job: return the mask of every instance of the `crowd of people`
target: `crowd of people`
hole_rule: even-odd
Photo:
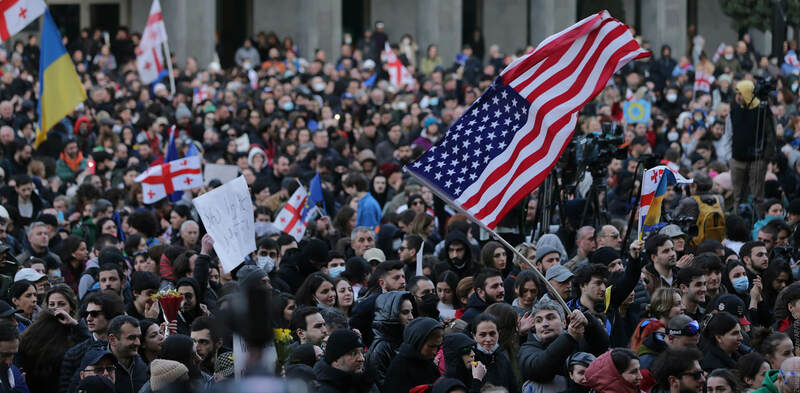
[[[800,383],[800,258],[797,225],[800,221],[800,81],[795,42],[787,42],[782,53],[762,56],[746,36],[713,55],[695,32],[688,53],[675,55],[668,46],[619,70],[601,94],[582,109],[575,139],[604,131],[604,122],[623,126],[622,156],[601,169],[600,210],[587,215],[585,178],[561,179],[560,203],[543,200],[537,189],[513,209],[496,230],[515,249],[508,249],[401,170],[435,144],[510,62],[532,47],[505,54],[496,44],[487,49],[477,29],[453,60],[441,58],[434,44],[421,51],[410,34],[391,41],[380,22],[360,37],[345,36],[337,59],[320,50],[305,60],[290,37],[260,33],[236,51],[233,67],[223,69],[216,60],[203,69],[191,56],[182,65],[173,59],[176,90],[171,92],[165,79],[148,87],[137,79],[134,51],[139,37],[121,28],[110,42],[100,31],[85,30],[65,44],[90,98],[49,132],[47,140],[35,148],[38,52],[35,35],[0,52],[0,199],[0,392],[33,392],[290,391],[397,393],[548,392],[797,392]],[[220,179],[205,179],[207,184],[146,205],[137,175],[164,161],[169,144],[174,142],[180,157],[200,154],[204,163],[235,165],[251,190],[256,232],[256,249],[231,273],[223,269],[191,199],[221,185]],[[637,208],[642,169],[654,161],[694,181],[669,186],[662,199],[663,222],[639,240]],[[319,173],[324,201],[300,240],[278,230],[273,222],[291,194]],[[392,85],[381,55],[386,43],[414,77],[415,87]],[[652,117],[643,123],[626,123],[621,109],[626,100],[649,100]],[[159,296],[182,296],[177,315],[168,318]],[[554,211],[551,223],[539,221],[544,206]],[[706,89],[696,83],[700,75],[713,76]]]

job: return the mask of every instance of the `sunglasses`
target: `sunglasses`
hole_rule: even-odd
[[[103,372],[113,373],[117,370],[115,366],[109,366],[107,367],[95,367],[91,370],[85,370],[87,371],[99,373],[105,373]]]
[[[102,311],[94,310],[92,311],[87,311],[86,314],[87,316],[91,316],[92,318],[96,318],[104,313]]]

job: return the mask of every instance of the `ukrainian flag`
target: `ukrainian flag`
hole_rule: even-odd
[[[667,224],[661,222],[661,208],[663,199],[666,192],[670,174],[669,171],[665,171],[664,175],[661,176],[648,211],[643,224],[642,230],[644,233],[656,231]]]
[[[72,61],[62,42],[62,38],[48,10],[43,14],[39,74],[39,102],[37,110],[39,117],[39,123],[34,147],[38,148],[39,144],[45,141],[47,137],[47,132],[80,104],[87,99],[86,93],[78,76]]]

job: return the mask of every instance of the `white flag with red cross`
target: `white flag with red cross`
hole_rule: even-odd
[[[700,91],[707,92],[711,92],[711,86],[715,79],[713,75],[705,73],[703,70],[697,70],[695,74],[694,89],[695,92]]]
[[[201,158],[198,156],[191,156],[148,168],[145,172],[138,176],[135,181],[142,184],[143,194],[143,200],[145,204],[151,204],[175,192],[201,186],[203,185],[203,177],[201,167]]]
[[[167,35],[165,25],[163,19],[159,1],[154,0],[152,4],[149,16],[139,45],[136,50],[137,60],[137,68],[139,72],[141,81],[146,84],[154,82],[165,67],[165,61],[162,49],[163,44],[167,41]]]
[[[1,0],[0,5],[0,38],[3,42],[7,40],[12,36],[21,31],[29,24],[43,14],[47,7],[43,0]]]
[[[295,238],[298,243],[303,238],[306,228],[306,222],[302,214],[302,210],[306,203],[308,195],[307,191],[303,186],[299,186],[297,190],[293,194],[276,217],[274,223],[277,228]]]
[[[390,77],[390,81],[393,86],[400,88],[404,86],[408,90],[412,90],[415,84],[415,80],[407,68],[403,64],[401,60],[396,56],[387,42],[384,51],[382,52],[381,57],[388,67],[388,72]]]

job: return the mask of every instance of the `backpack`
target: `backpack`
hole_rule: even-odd
[[[691,196],[697,203],[699,208],[699,212],[697,220],[697,235],[692,240],[692,245],[696,248],[704,239],[715,239],[721,242],[725,237],[725,220],[723,211],[721,206],[721,202],[718,196]]]

